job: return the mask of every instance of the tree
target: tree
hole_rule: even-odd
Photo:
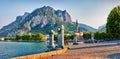
[[[70,36],[72,35],[68,34],[64,34],[64,39],[67,40],[71,39]]]
[[[97,40],[109,38],[107,36],[107,33],[105,32],[95,32],[94,34],[94,38]]]
[[[18,40],[22,39],[22,35],[16,35],[16,40]]]
[[[27,34],[23,35],[22,36],[22,40],[29,40],[30,36]]]
[[[36,40],[36,37],[38,37],[34,34],[32,34],[32,40]]]
[[[116,37],[116,35],[120,35],[120,6],[116,6],[118,7],[113,8],[109,15],[108,16],[107,20],[106,29],[107,33],[112,34],[114,34]]]
[[[42,33],[40,33],[36,35],[36,40],[42,40],[44,36]]]
[[[85,40],[86,39],[91,39],[91,33],[89,32],[85,32],[83,36]]]
[[[17,38],[13,37],[5,37],[5,40],[15,40]]]
[[[54,40],[56,40],[57,42],[58,38],[58,34],[55,34],[54,36]]]

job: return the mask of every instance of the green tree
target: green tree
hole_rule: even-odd
[[[71,38],[73,41],[74,37],[74,34],[71,34],[70,36],[70,40]]]
[[[32,34],[32,40],[36,40],[36,37],[38,37],[34,34]]]
[[[30,36],[27,34],[23,35],[22,36],[22,40],[29,40]]]
[[[36,35],[36,40],[42,40],[44,36],[42,33],[40,33]]]
[[[83,36],[84,39],[91,39],[91,33],[89,32],[85,32]]]
[[[16,35],[16,40],[18,40],[22,39],[22,35]]]
[[[113,8],[109,15],[108,15],[106,27],[106,30],[108,34],[112,35],[117,38],[120,38],[120,6],[116,6],[118,7]]]
[[[95,32],[94,34],[94,38],[98,40],[107,38],[107,33],[105,32]]]
[[[17,38],[13,37],[5,37],[5,40],[15,40]]]
[[[58,34],[55,34],[54,36],[54,40],[57,40],[58,38]]]
[[[64,34],[64,39],[67,40],[71,39],[70,36],[72,35],[68,34]]]

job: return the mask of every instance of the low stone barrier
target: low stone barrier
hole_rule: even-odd
[[[68,49],[66,48],[58,50],[48,52],[37,54],[30,55],[17,57],[11,58],[8,59],[41,59],[47,57],[53,56],[65,53]]]

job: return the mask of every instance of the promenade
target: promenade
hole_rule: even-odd
[[[46,59],[119,59],[120,57],[120,41],[106,41],[108,42],[96,43],[85,43],[77,45],[68,45],[67,47],[71,48],[65,53],[60,55],[43,58]]]

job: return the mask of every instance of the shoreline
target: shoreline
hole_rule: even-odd
[[[0,40],[0,42],[46,42],[48,40]]]
[[[105,59],[112,58],[115,56],[111,57],[111,55],[117,54],[115,53],[120,53],[120,40],[115,40],[113,41],[107,41],[99,43],[85,43],[77,45],[69,45],[65,46],[70,48],[67,53],[66,53],[59,55],[45,57],[44,59],[58,59],[56,58],[60,59],[58,58],[62,59],[61,58],[63,59],[67,59],[74,58],[72,59],[77,58],[78,58],[82,59],[80,58],[85,59]],[[26,41],[29,42],[33,42],[33,41]],[[48,53],[49,52],[44,52],[44,53]],[[71,57],[71,56],[75,56],[76,57]],[[23,41],[18,41],[21,42]],[[37,41],[34,41],[34,43],[35,42]],[[120,57],[120,56],[116,56],[119,57]],[[25,40],[24,42],[26,42]],[[39,42],[41,42],[40,40]],[[52,51],[48,51],[50,52]],[[36,55],[35,53],[34,55]],[[89,53],[91,54],[88,54]]]
[[[66,52],[67,52],[68,49],[66,48],[62,49],[52,51],[41,53],[29,55],[16,57],[10,58],[7,59],[41,59],[52,56],[60,55]]]

